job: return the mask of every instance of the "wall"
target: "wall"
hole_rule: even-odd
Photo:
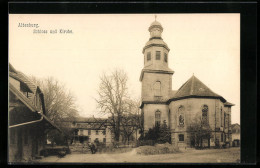
[[[40,127],[35,126],[35,124],[30,124],[32,125],[22,126],[18,127],[9,129],[10,133],[9,134],[9,162],[27,162],[32,160],[36,155],[40,155],[40,151],[45,147],[46,138],[44,135],[44,131],[41,130]],[[21,143],[22,145],[22,158],[19,158],[18,153],[18,143]],[[38,151],[35,155],[33,152],[33,142],[34,144],[37,140],[38,144]],[[10,134],[13,130],[15,133],[15,137],[14,139],[15,143],[11,143],[11,139]],[[27,144],[25,141],[26,135],[27,137]]]
[[[90,130],[91,131],[90,136],[88,133],[89,130],[88,129],[79,129],[78,135],[81,135],[81,132],[80,130],[83,130],[83,134],[82,135],[84,136],[88,136],[90,139],[90,141],[88,141],[93,143],[97,137],[99,141],[99,142],[103,142],[103,138],[106,138],[106,144],[110,144],[112,140],[111,133],[111,131],[108,127],[105,129],[106,130],[106,134],[104,136],[103,132],[104,130]],[[98,135],[96,135],[96,131],[98,131]]]
[[[154,47],[147,48],[144,53],[144,65],[145,67],[153,64],[157,66],[163,66],[168,67],[169,58],[167,62],[164,61],[164,53],[166,53],[168,58],[168,49],[167,51],[166,49],[162,47],[158,47],[152,46]],[[160,60],[156,60],[156,51],[160,51],[161,52],[161,56]],[[150,52],[151,54],[151,60],[147,61],[147,53]]]
[[[188,146],[190,145],[190,139],[189,134],[186,133],[187,127],[193,122],[195,118],[200,118],[202,115],[202,107],[204,104],[208,106],[208,119],[210,127],[213,131],[218,130],[219,133],[213,133],[213,137],[211,140],[211,145],[216,145],[212,142],[214,141],[215,143],[215,134],[217,139],[219,139],[219,140],[221,144],[225,143],[220,140],[221,136],[220,132],[222,132],[224,124],[221,127],[221,117],[224,118],[224,106],[222,102],[218,99],[193,98],[190,98],[186,99],[174,101],[173,101],[169,104],[170,114],[170,127],[173,133],[172,136],[172,141],[175,145]],[[178,124],[179,115],[178,109],[181,105],[184,106],[184,112],[183,110],[182,114],[184,117],[184,127],[180,127]],[[179,134],[184,134],[184,142],[179,142],[178,137]],[[223,111],[222,115],[222,117],[220,112],[221,106]]]
[[[169,121],[168,123],[168,114],[169,110],[168,109],[168,105],[164,104],[145,104],[143,108],[144,114],[144,130],[147,131],[155,125],[155,112],[156,110],[160,110],[161,114],[161,124],[165,119],[168,126]]]
[[[163,101],[164,101],[168,100],[170,91],[171,91],[172,81],[172,74],[154,73],[144,73],[144,76],[142,82],[142,100],[145,101],[157,101],[157,100],[154,95],[154,83],[155,85],[156,81],[160,81],[161,83],[161,97]]]

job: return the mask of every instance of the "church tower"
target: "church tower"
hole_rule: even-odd
[[[142,82],[142,94],[141,92],[142,103],[141,107],[144,121],[144,130],[147,131],[151,128],[157,123],[163,124],[164,119],[169,127],[169,109],[166,103],[169,98],[172,91],[172,76],[175,72],[168,67],[169,53],[170,50],[166,43],[163,40],[161,35],[163,31],[163,26],[156,20],[149,26],[150,38],[148,42],[147,42],[142,51],[144,55],[144,66],[141,72],[140,79],[141,84]]]

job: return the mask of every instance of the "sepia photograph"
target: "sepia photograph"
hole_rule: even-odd
[[[9,49],[8,134],[8,163],[12,164],[87,163],[241,163],[240,135],[240,13],[183,13],[173,14],[151,13],[149,14],[9,14],[9,28],[8,40]]]

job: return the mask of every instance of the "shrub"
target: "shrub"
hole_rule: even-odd
[[[166,144],[157,144],[154,146],[141,146],[137,148],[137,154],[149,155],[164,154],[171,153],[175,153],[179,152],[179,149],[178,148],[173,146],[168,143],[164,143]]]
[[[157,124],[152,128],[149,129],[147,133],[139,138],[138,146],[149,145],[154,145],[156,143],[162,143],[160,144],[167,143],[171,143],[171,135],[170,130],[167,125],[165,119],[162,125],[158,124]]]

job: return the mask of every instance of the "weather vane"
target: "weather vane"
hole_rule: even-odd
[[[155,20],[156,22],[157,15],[155,13]]]

